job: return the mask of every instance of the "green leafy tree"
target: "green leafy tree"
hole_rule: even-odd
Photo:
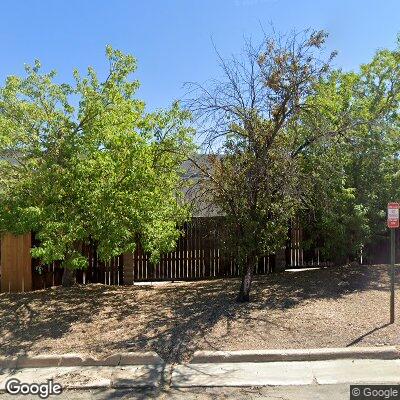
[[[189,216],[189,211],[182,198],[181,164],[192,150],[192,129],[188,127],[189,114],[176,103],[168,110],[151,113],[145,113],[145,103],[133,97],[140,83],[129,78],[136,68],[135,58],[107,46],[106,53],[109,64],[109,73],[104,81],[100,81],[94,69],[90,68],[84,77],[74,70],[74,84],[60,84],[55,81],[55,72],[41,73],[40,63],[36,61],[34,67],[26,67],[26,77],[9,76],[0,91],[0,230],[19,234],[33,230],[40,243],[31,253],[45,264],[61,259],[64,270],[63,284],[68,285],[72,280],[73,270],[86,267],[88,261],[82,251],[83,244],[93,240],[97,245],[99,257],[104,260],[134,249],[138,241],[155,261],[161,253],[172,249],[180,233],[178,228]]]
[[[315,194],[304,216],[303,224],[308,231],[308,236],[321,245],[326,257],[339,263],[357,259],[363,246],[377,239],[385,230],[386,207],[388,202],[399,199],[400,171],[399,157],[400,145],[399,136],[400,72],[399,68],[400,52],[398,48],[392,51],[387,49],[378,51],[370,63],[362,65],[358,73],[344,73],[337,71],[321,84],[316,96],[309,101],[323,105],[321,117],[317,124],[311,124],[305,118],[304,122],[308,127],[323,124],[335,130],[341,124],[336,120],[337,110],[346,111],[353,122],[349,129],[336,136],[334,141],[324,142],[320,141],[304,156],[304,167],[310,177],[310,188]]]

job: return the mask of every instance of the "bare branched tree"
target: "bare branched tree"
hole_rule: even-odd
[[[280,35],[266,36],[258,47],[247,41],[244,52],[241,56],[225,60],[217,53],[223,74],[223,79],[210,81],[205,85],[194,83],[188,84],[189,93],[186,105],[192,112],[198,124],[198,132],[203,144],[203,151],[209,155],[193,161],[203,179],[199,180],[207,189],[211,201],[218,206],[226,218],[226,234],[223,240],[225,247],[241,267],[242,279],[238,301],[248,301],[254,269],[260,256],[280,250],[286,240],[289,219],[294,216],[301,202],[301,173],[296,160],[318,136],[333,134],[326,131],[319,133],[302,129],[301,120],[305,114],[310,114],[309,121],[313,120],[312,115],[319,110],[307,101],[315,92],[316,85],[328,75],[330,63],[335,54],[325,55],[323,47],[327,34],[322,31],[305,31],[284,36]]]

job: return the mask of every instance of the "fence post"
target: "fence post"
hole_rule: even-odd
[[[133,270],[134,266],[133,253],[124,253],[122,259],[123,267],[122,265],[123,272],[123,276],[122,280],[124,285],[132,285],[134,282],[134,272]]]

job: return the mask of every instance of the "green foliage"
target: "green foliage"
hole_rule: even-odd
[[[109,75],[101,82],[91,66],[84,77],[74,70],[74,85],[55,83],[55,72],[41,73],[40,63],[36,61],[33,67],[26,67],[26,77],[10,76],[0,91],[0,230],[16,233],[34,231],[41,244],[31,252],[45,264],[60,259],[69,268],[85,268],[86,261],[81,252],[82,244],[92,240],[97,243],[100,259],[107,260],[126,251],[132,251],[138,240],[154,262],[161,253],[172,249],[180,233],[178,228],[189,216],[188,207],[183,204],[182,194],[181,164],[192,150],[192,130],[188,126],[189,114],[176,103],[168,110],[151,113],[145,113],[145,104],[133,97],[140,83],[129,78],[136,68],[136,59],[108,46],[106,52],[109,65]]]
[[[224,247],[228,253],[233,254],[239,265],[244,266],[247,258],[253,258],[266,254],[272,254],[280,250],[286,241],[288,228],[288,220],[295,215],[300,203],[297,189],[299,182],[299,177],[295,172],[297,162],[290,157],[290,151],[284,138],[278,138],[274,143],[267,147],[265,142],[269,139],[266,134],[270,128],[270,123],[254,115],[252,122],[252,143],[243,139],[247,133],[240,127],[232,125],[230,137],[226,143],[224,156],[213,159],[214,181],[214,200],[225,215],[226,233],[222,238]],[[257,150],[253,151],[254,146]]]
[[[303,121],[306,129],[325,129],[340,132],[335,138],[318,142],[304,154],[304,169],[310,177],[309,188],[313,195],[304,215],[303,225],[308,228],[308,236],[319,244],[325,252],[326,257],[341,262],[357,257],[362,247],[384,232],[387,202],[400,199],[399,127],[400,81],[400,48],[393,51],[385,50],[378,51],[371,62],[361,66],[359,73],[343,73],[337,70],[326,80],[320,83],[317,94],[308,101],[321,105],[321,118],[315,121],[308,119],[306,115]],[[346,131],[339,131],[340,126],[347,127]]]
[[[242,58],[234,57],[230,61],[220,60],[223,72],[223,81],[214,80],[209,88],[197,86],[198,95],[192,107],[203,120],[207,137],[206,146],[219,153],[220,157],[211,157],[211,168],[204,167],[199,169],[204,173],[204,184],[212,198],[226,216],[227,225],[224,237],[225,248],[234,256],[244,274],[242,299],[247,300],[253,270],[258,258],[266,254],[281,251],[287,240],[290,219],[295,217],[303,199],[304,177],[300,162],[302,154],[313,142],[326,134],[325,128],[320,132],[304,128],[305,124],[300,121],[307,109],[308,121],[319,120],[320,109],[306,100],[316,94],[316,86],[327,77],[330,62],[334,54],[329,57],[322,53],[322,47],[327,36],[324,31],[306,32],[302,34],[291,34],[283,37],[275,35],[268,37],[258,46],[247,44]]]
[[[303,37],[297,34],[280,37],[267,37],[261,46],[246,48],[244,59],[221,60],[225,81],[214,81],[211,88],[197,87],[200,93],[193,107],[205,121],[209,140],[207,145],[218,146],[223,156],[213,158],[211,173],[205,167],[205,185],[209,187],[214,200],[223,211],[228,222],[225,244],[250,274],[256,259],[263,254],[276,252],[285,244],[290,218],[300,214],[309,242],[318,245],[327,258],[340,262],[357,256],[361,248],[384,229],[385,208],[388,201],[399,199],[399,133],[400,51],[380,50],[370,63],[362,66],[359,72],[345,72],[331,69],[330,62],[334,54],[322,61],[320,51],[327,35],[323,32],[305,32]]]

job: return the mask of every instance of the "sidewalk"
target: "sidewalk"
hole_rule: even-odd
[[[282,362],[248,363],[236,363],[198,364],[178,365],[173,369],[171,383],[172,387],[190,387],[199,386],[208,387],[231,386],[274,386],[311,385],[371,383],[400,383],[400,360],[329,360],[327,361],[304,361]]]
[[[164,369],[164,365],[156,365],[154,366],[122,366],[116,367],[99,366],[59,367],[27,368],[4,371],[0,371],[0,392],[5,390],[6,383],[10,378],[15,378],[24,383],[44,383],[51,379],[56,383],[59,383],[63,388],[74,389],[109,388],[113,388],[117,389],[124,388],[156,387],[163,382],[162,378]]]
[[[9,368],[4,361],[0,372],[0,391],[4,391],[6,383],[10,378],[15,378],[24,383],[44,383],[50,379],[68,389],[80,389],[84,390],[97,388],[116,389],[147,388],[236,387],[351,384],[362,383],[400,383],[400,359],[393,348],[377,348],[375,354],[372,348],[355,350],[333,349],[315,350],[271,352],[247,352],[215,353],[199,352],[195,354],[191,363],[175,365],[166,364],[155,354],[115,355],[104,360],[84,359],[76,357],[42,357],[18,359],[9,363]],[[73,360],[79,360],[79,365],[64,366]],[[133,365],[124,365],[124,360],[131,360]],[[277,357],[287,361],[276,361]],[[144,361],[139,366],[138,360]]]

